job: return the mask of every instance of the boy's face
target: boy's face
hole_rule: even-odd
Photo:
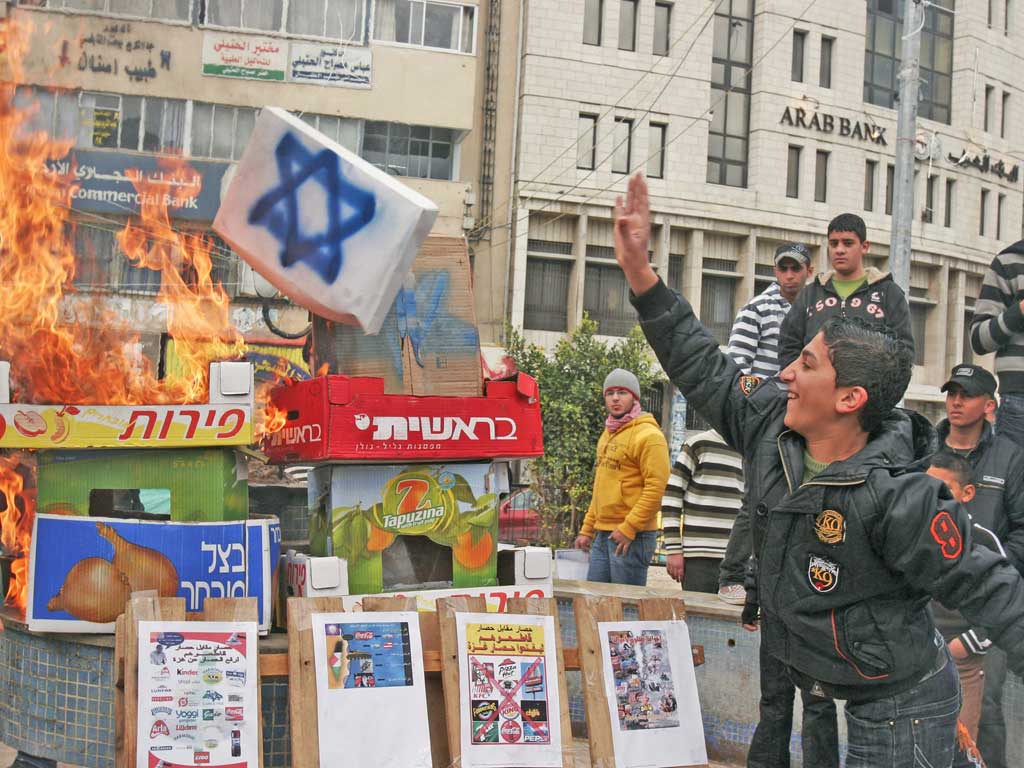
[[[985,394],[974,396],[968,395],[959,384],[950,384],[946,397],[946,409],[948,419],[951,425],[958,427],[970,427],[979,423],[984,419],[989,417],[995,411],[995,402],[992,398]]]
[[[830,263],[832,267],[841,279],[854,279],[862,275],[864,256],[868,252],[870,244],[867,240],[861,241],[857,233],[846,231],[834,231],[828,235],[828,247]]]
[[[632,408],[635,401],[635,398],[629,390],[621,388],[610,388],[605,391],[604,396],[606,408],[609,414],[613,417],[618,418],[629,412]]]
[[[796,297],[805,284],[813,269],[803,261],[787,257],[782,259],[774,268],[776,280],[784,297],[790,302],[794,301]]]
[[[822,333],[818,333],[803,349],[800,356],[780,374],[780,379],[788,385],[788,400],[784,425],[807,438],[815,433],[817,428],[837,415],[836,405],[841,393],[836,384],[836,374]]]
[[[946,469],[933,466],[927,470],[927,474],[940,480],[945,483],[950,490],[953,497],[958,503],[967,503],[975,496],[975,487],[972,482],[962,486],[954,473]]]

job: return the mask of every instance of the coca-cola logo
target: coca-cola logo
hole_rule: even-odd
[[[358,631],[354,633],[354,639],[363,641],[372,640],[375,634],[371,631]]]
[[[522,729],[518,722],[510,719],[509,721],[503,722],[500,728],[500,733],[501,737],[505,742],[514,743],[518,742],[522,736]]]

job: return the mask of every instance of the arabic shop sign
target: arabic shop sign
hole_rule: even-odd
[[[288,61],[287,42],[270,38],[261,38],[206,31],[203,36],[202,66],[204,75],[273,81],[284,81]]]
[[[324,45],[314,43],[292,42],[289,59],[289,80],[293,82],[365,88],[371,88],[372,53],[368,48],[362,47]]]
[[[973,167],[983,173],[991,174],[1011,183],[1015,183],[1019,180],[1020,164],[1011,167],[1002,159],[994,161],[987,152],[972,155],[965,146],[960,155],[950,152],[947,159],[953,164],[959,167]]]
[[[888,146],[885,136],[885,128],[869,122],[852,120],[846,117],[836,117],[831,114],[814,110],[808,111],[803,108],[786,107],[779,121],[781,125],[802,128],[828,134],[834,133],[841,137],[848,137],[873,143],[879,146]]]
[[[169,71],[171,67],[171,51],[158,48],[155,43],[144,35],[136,34],[130,23],[106,23],[101,27],[89,32],[80,34],[75,42],[66,39],[62,41],[58,62],[61,67],[76,67],[78,71],[122,76],[130,82],[146,82],[157,77],[159,71]]]
[[[162,191],[171,216],[177,218],[212,222],[219,207],[222,181],[229,164],[190,160],[189,165],[196,173],[189,179],[164,178],[156,157],[103,151],[74,150],[61,161],[47,161],[47,168],[61,175],[71,175],[76,188],[72,197],[72,209],[121,215],[138,214],[143,200],[132,181],[139,172],[158,185]]]

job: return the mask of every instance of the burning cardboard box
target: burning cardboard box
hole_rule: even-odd
[[[374,593],[407,589],[496,586],[498,515],[498,495],[507,491],[507,466],[501,463],[479,462],[458,464],[377,465],[326,466],[314,468],[309,475],[310,555],[319,556],[335,555],[347,561],[348,590],[354,593]]]
[[[487,382],[485,397],[421,397],[384,394],[383,379],[340,376],[321,377],[274,389],[271,395],[272,406],[283,419],[283,426],[266,437],[264,448],[273,463],[332,461],[399,461],[478,460],[488,458],[523,458],[543,455],[543,441],[539,395],[535,379],[520,373],[513,381]]]

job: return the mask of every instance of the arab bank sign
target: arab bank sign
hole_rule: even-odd
[[[220,205],[221,185],[230,163],[189,160],[188,165],[193,171],[192,177],[178,178],[166,177],[155,156],[88,150],[74,150],[62,160],[47,161],[47,169],[64,176],[69,176],[75,187],[72,196],[72,209],[119,215],[139,214],[143,201],[133,182],[140,174],[153,184],[151,194],[162,195],[172,218],[212,222]]]

